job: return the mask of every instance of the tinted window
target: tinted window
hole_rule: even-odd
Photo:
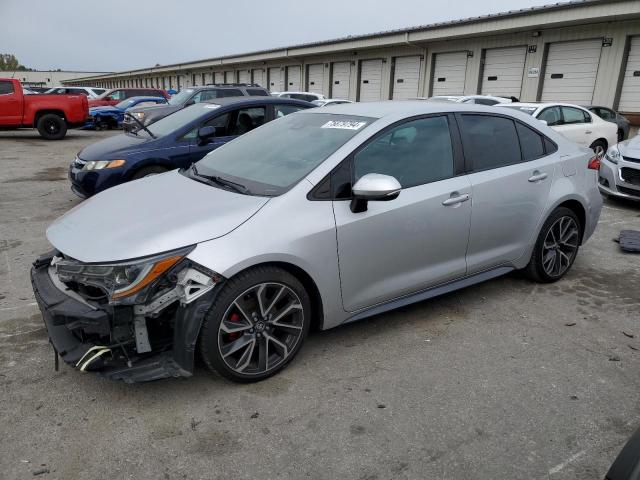
[[[369,173],[376,173],[394,176],[404,188],[424,184],[452,177],[454,172],[453,153],[447,116],[440,116],[411,121],[398,126],[378,137],[355,155],[353,161],[354,181]]]
[[[71,94],[77,94],[88,95],[88,93],[86,90],[82,89],[69,88],[66,93]]]
[[[544,156],[544,148],[542,136],[530,128],[517,122],[516,125],[522,153],[522,158],[526,161],[536,159]]]
[[[553,126],[562,124],[562,117],[560,107],[552,107],[544,109],[537,117],[540,120],[546,121],[548,126]]]
[[[14,87],[12,82],[8,81],[0,81],[0,95],[6,94],[10,94],[14,92]]]
[[[292,105],[276,105],[274,106],[275,110],[275,118],[279,118],[304,109],[303,107]]]
[[[476,105],[477,104],[492,106],[498,103],[498,101],[489,99],[477,98],[475,100]]]
[[[252,108],[238,109],[233,126],[230,129],[229,135],[241,135],[262,125],[265,119],[265,107],[254,107]]]
[[[616,115],[614,111],[604,108],[597,108],[599,109],[595,109],[595,113],[603,119],[606,120],[611,121],[615,120]]]
[[[586,120],[584,111],[576,108],[568,107],[562,107],[562,111],[564,119],[564,124],[571,124],[586,123],[587,119]]]
[[[216,136],[227,136],[228,134],[229,113],[225,113],[205,122],[204,126],[214,126],[216,130]]]
[[[544,139],[545,153],[549,154],[553,153],[557,151],[557,147],[552,141],[545,137]]]
[[[226,97],[232,97],[243,96],[243,94],[241,90],[237,89],[222,89],[218,91],[218,96],[219,98]]]
[[[113,100],[115,100],[120,101],[125,99],[125,91],[123,90],[118,90],[111,92],[108,96]],[[136,94],[131,94],[127,96],[129,97],[133,96]]]
[[[214,99],[218,97],[218,92],[215,90],[203,90],[194,95],[192,99],[194,103],[198,103],[209,100]]]
[[[248,88],[247,89],[246,88],[247,92],[250,96],[267,96],[269,95],[267,91],[262,89]]]
[[[474,171],[480,171],[518,163],[521,159],[521,153],[515,126],[512,120],[500,117],[479,115],[462,115],[462,128],[465,141],[464,147],[465,155],[471,158]]]

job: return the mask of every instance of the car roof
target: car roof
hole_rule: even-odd
[[[502,104],[506,106],[511,106],[520,107],[518,106],[526,107],[545,108],[555,106],[578,107],[576,108],[586,109],[586,107],[574,104],[558,102],[554,102],[540,103],[531,102],[527,103],[523,102],[513,102],[515,103]]]
[[[154,100],[159,99],[166,100],[164,97],[160,96],[133,96],[135,97],[130,97],[125,100]]]
[[[216,104],[221,106],[225,106],[246,103],[279,104],[285,104],[307,106],[315,107],[315,105],[310,102],[299,100],[268,96],[250,96],[226,97],[208,100],[194,105],[209,104]]]
[[[469,112],[496,113],[495,106],[489,106],[473,104],[438,102],[427,102],[420,100],[404,100],[402,101],[393,101],[363,102],[328,105],[318,109],[309,110],[309,113],[320,114],[330,114],[330,113],[378,118],[393,116],[406,117],[438,113],[459,112]],[[516,111],[507,110],[511,116]],[[512,104],[503,104],[511,106]]]

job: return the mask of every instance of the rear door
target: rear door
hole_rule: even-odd
[[[521,257],[535,238],[537,226],[547,203],[557,157],[555,146],[546,150],[544,138],[539,132],[524,124],[499,115],[469,114],[457,114],[463,141],[466,165],[471,186],[472,207],[470,233],[467,257],[468,275],[511,262]]]
[[[11,126],[19,125],[22,123],[23,105],[23,94],[15,90],[14,82],[7,80],[0,80],[0,125]]]
[[[352,213],[348,200],[333,200],[337,232],[340,277],[344,309],[353,311],[403,296],[465,275],[466,269],[465,255],[468,240],[471,209],[469,179],[464,175],[455,176],[461,170],[459,145],[450,129],[453,117],[445,115],[436,115],[409,120],[383,130],[343,163],[336,171],[344,173],[350,185],[369,172],[394,176],[403,187],[399,197],[390,201],[369,201],[366,212]],[[350,191],[350,187],[337,186],[337,191]]]

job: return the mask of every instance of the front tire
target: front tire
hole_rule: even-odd
[[[301,282],[287,271],[276,267],[267,266],[254,268],[241,273],[227,281],[205,318],[199,340],[199,348],[203,361],[210,370],[236,382],[256,382],[269,377],[280,371],[293,359],[300,349],[309,330],[311,315],[310,298]]]
[[[67,126],[65,120],[58,115],[49,113],[41,116],[37,123],[37,128],[41,137],[48,140],[59,140],[65,137],[67,130]]]
[[[541,283],[552,283],[562,278],[570,269],[578,253],[582,231],[578,217],[573,211],[565,207],[560,207],[553,211],[544,224],[537,239],[529,264],[525,267],[524,272],[531,280]]]

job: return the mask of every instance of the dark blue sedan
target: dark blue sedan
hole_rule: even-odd
[[[169,115],[148,126],[141,126],[136,130],[111,137],[90,145],[78,153],[69,170],[72,191],[81,197],[85,198],[122,183],[179,168],[186,168],[220,146],[249,131],[267,122],[300,110],[316,107],[309,102],[273,97],[232,97],[196,104]]]
[[[127,99],[113,106],[103,106],[91,107],[89,110],[89,116],[85,125],[83,128],[88,129],[108,129],[121,127],[124,119],[125,113],[128,109],[138,106],[147,106],[167,103],[167,99],[163,97],[141,96],[135,96]]]

